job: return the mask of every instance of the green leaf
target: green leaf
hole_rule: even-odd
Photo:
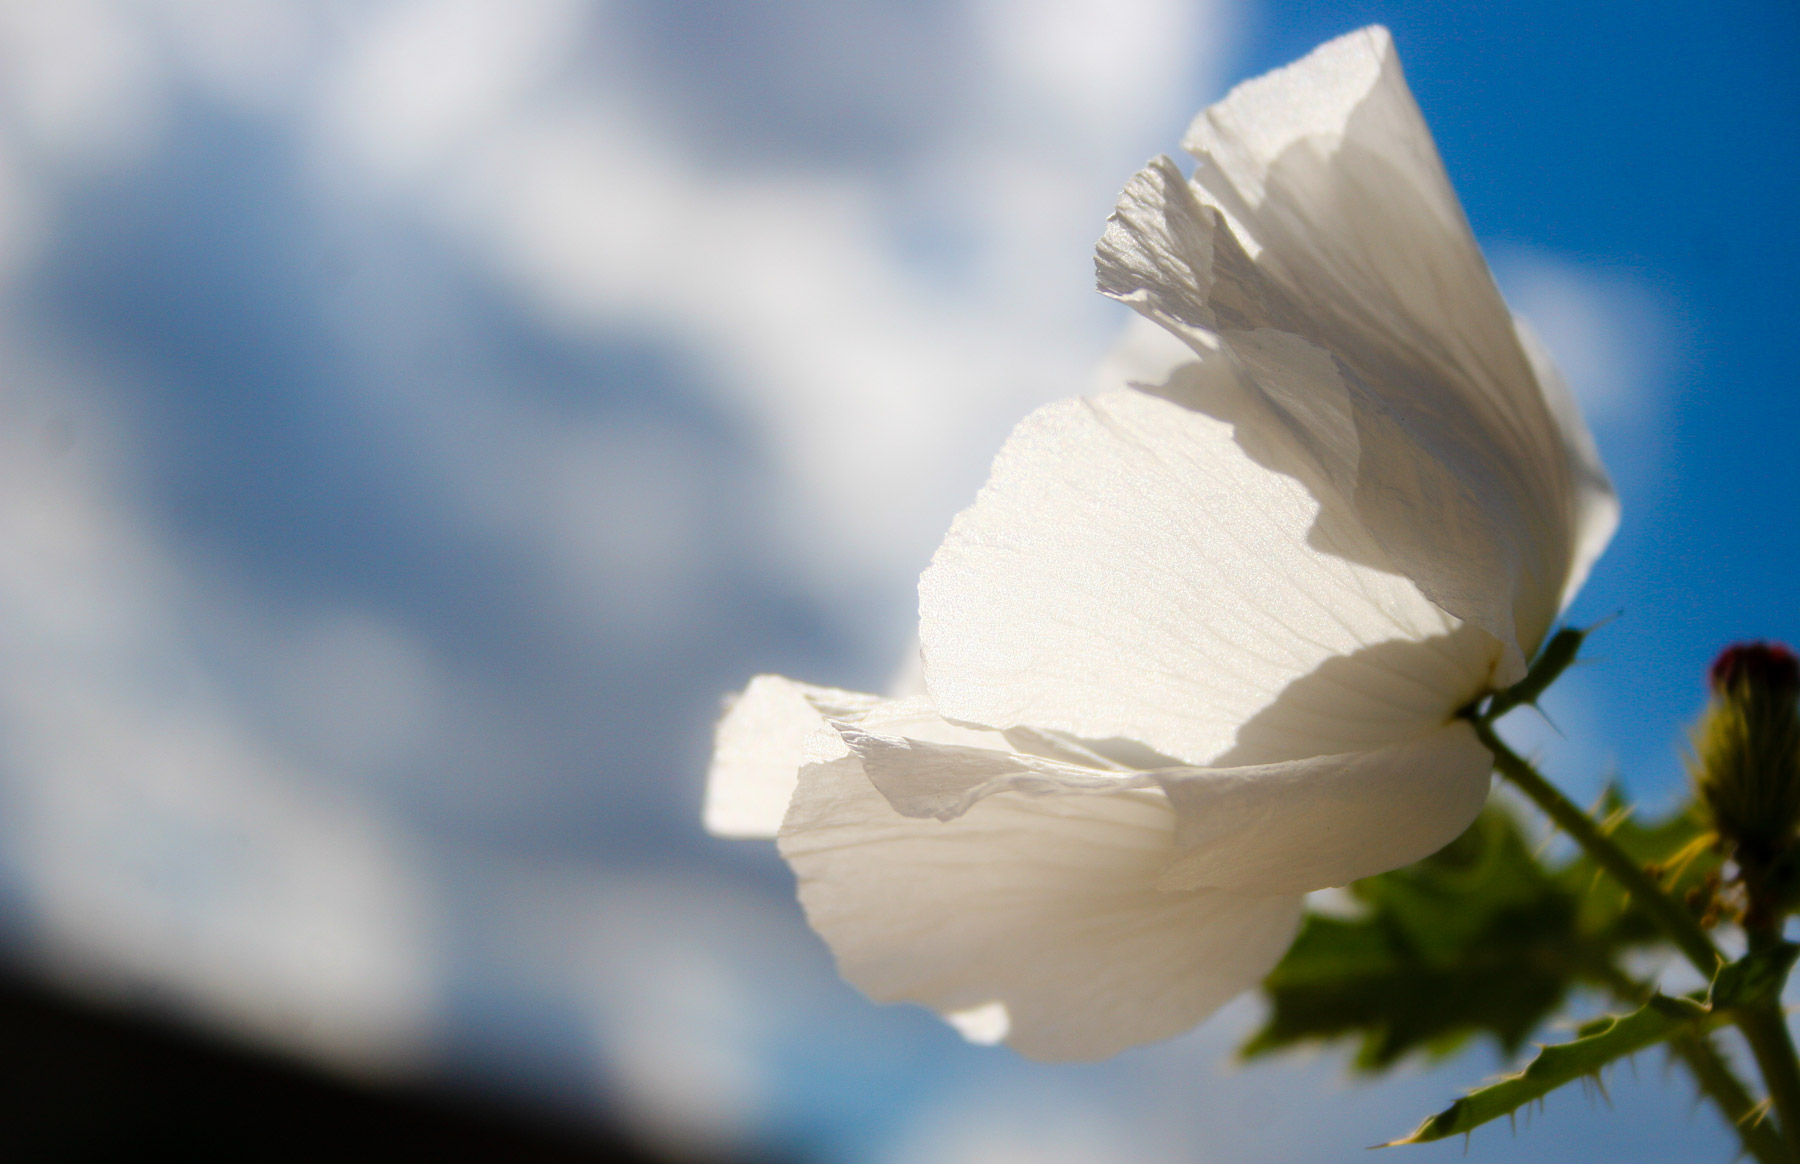
[[[1608,1064],[1662,1042],[1684,1029],[1691,1029],[1709,1018],[1710,1010],[1693,1000],[1656,995],[1641,1009],[1621,1017],[1605,1017],[1584,1025],[1575,1041],[1543,1047],[1525,1070],[1473,1091],[1425,1121],[1407,1137],[1384,1146],[1428,1142],[1467,1132],[1508,1114],[1574,1080],[1597,1075]]]
[[[1762,950],[1752,952],[1739,960],[1720,967],[1711,984],[1708,1001],[1712,1007],[1719,1010],[1752,1005],[1778,996],[1800,952],[1800,945],[1783,941]]]
[[[1540,858],[1510,811],[1495,801],[1462,837],[1422,863],[1356,883],[1348,889],[1363,911],[1353,918],[1309,914],[1292,949],[1263,985],[1270,1007],[1266,1022],[1240,1049],[1249,1058],[1304,1043],[1354,1038],[1356,1070],[1378,1072],[1409,1053],[1449,1054],[1474,1037],[1491,1037],[1509,1054],[1552,1015],[1576,986],[1616,987],[1618,959],[1627,950],[1662,940],[1656,925],[1582,855],[1553,863]],[[1685,812],[1643,823],[1627,813],[1618,794],[1610,790],[1600,807],[1615,839],[1633,856],[1652,863],[1686,853],[1668,878],[1679,894],[1702,886],[1719,863],[1695,817]]]
[[[1377,1071],[1417,1048],[1444,1055],[1478,1032],[1493,1035],[1508,1051],[1517,1047],[1564,998],[1586,950],[1568,943],[1580,901],[1539,865],[1510,814],[1496,808],[1485,812],[1464,835],[1441,852],[1413,866],[1354,884],[1349,892],[1367,908],[1362,917],[1308,916],[1292,949],[1263,985],[1271,1007],[1265,1025],[1241,1049],[1248,1058],[1304,1042],[1352,1036],[1360,1040],[1355,1064],[1361,1070]]]

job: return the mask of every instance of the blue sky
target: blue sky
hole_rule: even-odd
[[[422,0],[357,5],[261,0],[87,0],[0,13],[0,916],[13,954],[84,988],[129,997],[364,1072],[441,1067],[558,1104],[610,1110],[674,1144],[794,1147],[822,1158],[882,1160],[1353,1159],[1499,1064],[1484,1053],[1372,1085],[1346,1084],[1335,1056],[1222,1070],[1254,1007],[1241,1004],[1192,1037],[1095,1067],[1049,1069],[965,1045],[920,1011],[873,1007],[837,980],[768,846],[712,841],[697,828],[701,776],[719,698],[759,670],[863,689],[883,686],[908,642],[915,577],[1011,425],[1034,405],[1083,390],[1125,313],[1091,292],[1090,248],[1120,183],[1228,86],[1368,21],[1387,23],[1476,230],[1515,306],[1534,318],[1583,398],[1626,505],[1621,531],[1573,611],[1578,622],[1616,615],[1539,723],[1514,728],[1580,796],[1614,770],[1646,800],[1672,796],[1706,660],[1733,638],[1800,638],[1792,587],[1800,425],[1788,356],[1796,298],[1800,9],[1792,4],[1306,4],[1220,0],[735,3]],[[1532,1129],[1477,1135],[1470,1157],[1729,1158],[1726,1135],[1652,1065],[1614,1080],[1612,1109],[1560,1095]]]

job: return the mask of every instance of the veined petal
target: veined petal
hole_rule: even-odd
[[[856,724],[874,732],[939,743],[1005,749],[1011,748],[1004,733],[947,723],[923,695],[890,698],[803,683],[767,673],[753,678],[744,691],[732,697],[715,729],[715,744],[704,796],[702,821],[709,832],[724,837],[774,839],[796,787],[800,768],[808,762],[833,759],[848,753],[837,728]]]
[[[905,816],[950,821],[965,814],[976,802],[1005,791],[1035,795],[1086,793],[1116,794],[1131,789],[1150,789],[1159,787],[1155,774],[1076,764],[1068,760],[991,747],[935,743],[914,738],[876,734],[845,723],[834,724],[845,745],[861,760],[865,776],[896,811]]]
[[[1358,513],[1391,564],[1452,615],[1491,631],[1506,647],[1496,682],[1513,682],[1555,617],[1580,565],[1576,524],[1580,476],[1468,227],[1384,31],[1373,27],[1331,42],[1300,62],[1240,86],[1196,120],[1184,144],[1200,160],[1190,186],[1165,158],[1130,184],[1096,253],[1102,288],[1187,338],[1197,351],[1228,350]]]
[[[933,1008],[985,1040],[1000,1033],[1025,1056],[1046,1060],[1090,1060],[1185,1031],[1265,975],[1285,952],[1299,921],[1298,896],[1252,897],[1219,890],[1163,891],[1155,883],[1175,855],[1174,814],[1161,794],[1057,796],[991,795],[951,821],[902,817],[870,783],[857,756],[806,766],[779,841],[797,875],[800,899],[811,924],[831,946],[844,977],[877,1001],[911,1001]]]
[[[1418,861],[1456,838],[1475,819],[1488,795],[1493,758],[1466,722],[1457,720],[1417,738],[1368,750],[1235,767],[1163,769],[1145,772],[1102,771],[1055,758],[872,734],[846,725],[838,730],[867,777],[893,808],[905,816],[953,821],[993,796],[1133,798],[1173,804],[1177,848],[1156,883],[1161,889],[1226,889],[1251,895],[1298,894],[1346,883]]]
[[[1418,861],[1457,838],[1477,816],[1488,795],[1493,759],[1466,722],[1456,721],[1417,739],[1372,750],[1258,766],[1163,774],[1162,784],[1178,815],[1177,841],[1185,853],[1158,880],[1163,888],[1226,888],[1244,892],[1299,893],[1343,884]]]
[[[946,718],[1008,728],[1028,725],[1094,741],[1127,738],[1181,763],[1206,764],[1252,742],[1259,751],[1234,755],[1233,763],[1353,750],[1413,738],[1436,727],[1489,684],[1499,646],[1488,635],[1459,625],[1400,573],[1273,410],[1244,388],[1227,360],[1215,359],[1183,365],[1155,394],[1128,390],[1047,406],[1022,422],[1000,454],[976,504],[959,516],[920,582],[922,648],[932,701]],[[1285,743],[1268,735],[1286,721],[1268,709],[1326,662],[1383,645],[1382,681],[1362,703],[1346,704],[1336,726],[1315,716],[1305,740]],[[1259,740],[1239,736],[1261,714]]]
[[[703,801],[703,822],[708,832],[728,838],[775,838],[797,783],[804,743],[809,735],[827,726],[820,709],[841,717],[871,709],[881,703],[880,697],[799,683],[781,676],[764,674],[753,678],[744,691],[733,697],[715,729],[715,744]]]

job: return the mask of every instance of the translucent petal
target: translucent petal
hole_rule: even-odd
[[[1161,793],[1033,797],[1012,793],[988,796],[952,822],[903,817],[875,790],[855,756],[806,767],[780,837],[781,851],[794,867],[808,920],[833,949],[844,977],[877,1001],[911,1001],[933,1008],[981,1037],[1005,1032],[1008,1043],[1028,1057],[1047,1060],[1096,1059],[1186,1030],[1267,974],[1290,943],[1300,914],[1300,897],[1251,897],[1215,890],[1164,892],[1155,883],[1175,855],[1174,815]]]
[[[905,816],[949,821],[962,816],[980,800],[1006,791],[1031,795],[1096,793],[1113,794],[1128,789],[1157,789],[1159,780],[1149,773],[1083,766],[1062,758],[1051,758],[989,747],[935,743],[914,738],[876,734],[841,722],[834,725],[845,744],[861,760],[865,776],[896,811]]]
[[[921,639],[929,690],[944,717],[1005,728],[1027,726],[1096,741],[1127,738],[1175,761],[1204,765],[1230,753],[1234,763],[1354,750],[1414,737],[1439,725],[1489,683],[1499,646],[1489,635],[1458,624],[1390,566],[1350,505],[1325,481],[1288,426],[1237,378],[1227,360],[1185,364],[1156,392],[1123,391],[1048,406],[1024,420],[1003,449],[976,504],[959,516],[920,582]],[[1271,709],[1292,687],[1289,704],[1321,705],[1320,695],[1345,687],[1362,693],[1317,715]],[[1326,662],[1386,645],[1363,675],[1351,678],[1339,663],[1324,679],[1311,678]],[[1302,735],[1279,739],[1289,725]]]
[[[703,822],[709,833],[730,838],[775,838],[797,783],[803,746],[809,734],[826,727],[820,708],[840,716],[867,710],[880,702],[879,697],[798,683],[777,675],[760,675],[730,701],[715,730],[715,744],[703,801]]]
[[[1198,353],[1224,349],[1292,429],[1321,472],[1352,504],[1387,559],[1450,614],[1488,629],[1506,647],[1496,682],[1513,682],[1559,610],[1577,564],[1578,471],[1462,214],[1383,29],[1367,29],[1332,42],[1296,64],[1242,85],[1196,120],[1184,144],[1200,160],[1191,187],[1164,158],[1129,185],[1097,253],[1102,288],[1186,337]]]
[[[1165,794],[1175,809],[1178,853],[1156,883],[1164,889],[1222,888],[1255,895],[1305,893],[1410,864],[1438,850],[1459,835],[1478,814],[1488,795],[1492,758],[1465,721],[1458,720],[1411,740],[1362,751],[1227,768],[1174,768],[1148,772],[1099,771],[1057,759],[872,734],[841,726],[842,738],[861,761],[864,774],[895,810],[906,816],[954,820],[994,795],[1117,797],[1142,788],[1149,799]]]
[[[1162,783],[1179,816],[1177,841],[1187,853],[1158,882],[1166,888],[1213,887],[1265,893],[1301,893],[1343,884],[1418,861],[1453,841],[1477,816],[1489,793],[1492,758],[1465,722],[1457,721],[1419,739],[1372,750],[1267,765],[1165,775]]]

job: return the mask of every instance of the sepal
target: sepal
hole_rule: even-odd
[[[1779,996],[1800,952],[1800,945],[1784,941],[1752,952],[1743,958],[1720,967],[1712,982],[1708,997],[1710,1006],[1715,1010],[1750,1006]]]
[[[1537,706],[1539,700],[1552,683],[1575,661],[1585,639],[1596,627],[1578,628],[1565,626],[1557,631],[1539,651],[1524,679],[1493,696],[1485,711],[1486,720],[1495,720],[1521,705]]]

